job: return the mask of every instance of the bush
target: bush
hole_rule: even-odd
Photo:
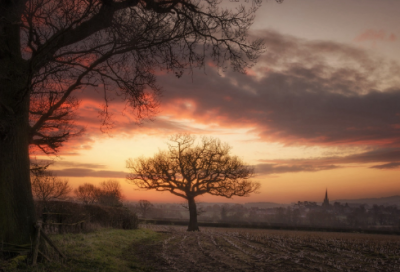
[[[62,201],[50,201],[46,203],[37,200],[36,207],[37,218],[39,218],[45,223],[44,226],[45,230],[49,232],[57,232],[61,233],[66,232],[77,232],[91,229],[92,224],[103,227],[110,227],[124,229],[134,229],[138,228],[138,220],[137,215],[124,207],[109,207],[97,205],[86,205],[77,203]]]
[[[98,223],[105,227],[109,227],[127,229],[136,229],[138,226],[138,219],[135,213],[131,212],[131,211],[124,207],[112,207],[96,205],[85,205],[86,210],[90,216],[90,222],[94,223]]]

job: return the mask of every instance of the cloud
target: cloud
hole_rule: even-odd
[[[291,173],[298,172],[313,172],[325,170],[329,170],[339,168],[338,166],[334,165],[311,165],[307,164],[293,165],[289,165],[267,164],[257,164],[259,165],[255,165],[255,170],[256,174],[266,175],[273,174]]]
[[[83,168],[87,168],[102,169],[106,168],[106,165],[101,164],[83,163],[79,163],[68,161],[57,161],[55,163],[57,167],[66,167]]]
[[[387,33],[383,30],[367,29],[362,33],[355,38],[354,40],[357,42],[365,42],[370,41],[374,42],[379,41],[390,42],[394,42],[397,40],[397,36],[395,34],[391,33]]]
[[[255,165],[256,173],[263,174],[285,173],[298,172],[312,172],[335,169],[337,168],[344,167],[349,164],[357,163],[362,164],[382,162],[387,162],[386,164],[378,165],[369,168],[382,169],[393,169],[400,166],[400,149],[387,149],[380,149],[344,156],[335,156],[305,159],[267,160],[260,160],[260,164]]]
[[[121,171],[110,171],[102,170],[98,171],[90,169],[78,168],[65,168],[67,169],[57,170],[52,170],[52,172],[58,176],[65,177],[91,177],[112,178],[124,178],[129,174]]]
[[[383,148],[359,153],[345,156],[332,156],[316,158],[308,159],[303,159],[281,160],[260,160],[260,162],[269,163],[273,162],[276,163],[281,163],[302,164],[306,163],[313,164],[337,164],[360,163],[390,162],[400,161],[400,149],[396,148]]]
[[[80,163],[69,161],[47,160],[40,160],[39,163],[51,163],[51,165],[48,170],[49,170],[53,173],[58,176],[65,177],[90,177],[113,178],[126,178],[127,173],[120,171],[116,171],[102,170],[107,168],[107,166],[102,164],[84,163]]]
[[[385,164],[380,165],[376,165],[369,168],[384,169],[394,169],[400,167],[400,162],[394,162]]]
[[[252,128],[263,140],[283,143],[289,145],[394,145],[400,145],[400,85],[398,65],[370,55],[366,51],[346,45],[329,42],[309,42],[267,31],[262,33],[266,39],[266,52],[252,71],[252,76],[225,71],[219,71],[215,68],[208,68],[206,73],[195,72],[193,79],[177,79],[165,76],[159,78],[159,82],[166,88],[161,101],[161,112],[174,120],[187,119],[207,125],[214,124],[224,127],[237,128]]]
[[[254,32],[253,37],[264,37],[266,46],[265,53],[261,56],[257,64],[245,75],[207,65],[206,69],[201,71],[193,70],[193,77],[185,76],[179,79],[172,75],[159,74],[158,81],[164,90],[158,114],[154,117],[152,122],[144,122],[139,125],[120,97],[113,97],[110,106],[114,128],[110,130],[110,135],[142,133],[167,135],[182,131],[197,133],[211,132],[213,128],[242,128],[251,129],[262,141],[278,142],[287,145],[368,145],[378,147],[400,146],[400,69],[398,65],[375,56],[362,49],[328,41],[308,41],[285,35],[269,30]],[[97,114],[103,103],[103,93],[92,88],[88,88],[83,92],[78,94],[81,103],[76,124],[86,129],[86,133],[82,136],[71,139],[61,150],[60,155],[78,153],[89,148],[96,138],[109,136],[100,132],[101,120]],[[203,130],[192,124],[200,124],[210,129]]]

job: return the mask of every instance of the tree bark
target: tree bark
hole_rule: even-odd
[[[0,1],[0,108],[0,241],[15,244],[29,244],[34,241],[35,231],[34,227],[35,219],[34,203],[31,190],[30,177],[29,146],[29,94],[27,89],[29,77],[29,66],[27,61],[22,58],[20,50],[20,31],[18,23],[20,20],[25,1]]]
[[[199,231],[197,219],[197,209],[194,197],[189,197],[188,199],[190,218],[189,225],[187,231]]]
[[[1,115],[0,120],[6,129],[0,135],[0,240],[10,243],[17,244],[26,244],[32,241],[34,233],[34,225],[35,219],[34,204],[31,189],[29,166],[30,168],[28,146],[29,148],[29,140],[27,131],[28,125],[28,111],[24,112],[19,112],[12,115]],[[29,108],[29,99],[25,97],[25,100],[20,108]]]

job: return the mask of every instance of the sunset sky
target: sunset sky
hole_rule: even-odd
[[[145,119],[140,126],[132,119],[124,103],[116,98],[111,104],[114,126],[108,133],[101,133],[98,110],[103,105],[102,93],[92,88],[79,93],[80,105],[75,123],[87,129],[84,134],[65,144],[56,158],[36,154],[37,159],[56,159],[51,169],[62,178],[67,178],[74,188],[86,182],[95,184],[108,179],[118,179],[121,183],[125,199],[134,201],[145,199],[155,202],[182,202],[182,199],[167,192],[139,191],[125,180],[127,172],[125,164],[126,159],[153,155],[160,150],[166,149],[169,135],[185,132],[200,136],[214,136],[232,146],[232,154],[239,156],[247,163],[255,166],[256,174],[254,180],[261,182],[260,192],[249,197],[228,199],[206,195],[196,199],[203,202],[268,202],[287,203],[307,200],[321,202],[327,187],[330,199],[378,197],[400,195],[400,0],[303,0],[286,0],[281,4],[264,0],[251,31],[251,38],[261,37],[265,39],[266,50],[255,66],[244,75],[227,69],[222,71],[209,62],[203,70],[197,70],[178,79],[172,74],[158,73],[158,82],[163,89],[159,110],[150,121]],[[223,0],[226,5],[232,6],[229,0]]]

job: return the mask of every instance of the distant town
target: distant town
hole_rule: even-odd
[[[266,202],[253,202],[242,204],[220,203],[198,203],[198,216],[199,222],[222,223],[238,223],[242,222],[253,223],[262,223],[280,226],[304,226],[330,228],[355,228],[385,230],[398,230],[400,226],[400,196],[395,196],[383,198],[379,198],[348,200],[339,200],[329,201],[328,191],[326,191],[322,203],[307,201],[300,201],[290,204],[282,204]],[[177,203],[173,204],[169,203],[153,204],[143,213],[138,206],[139,205],[133,202],[126,204],[132,209],[143,219],[174,220],[188,220],[188,213],[186,205]]]

